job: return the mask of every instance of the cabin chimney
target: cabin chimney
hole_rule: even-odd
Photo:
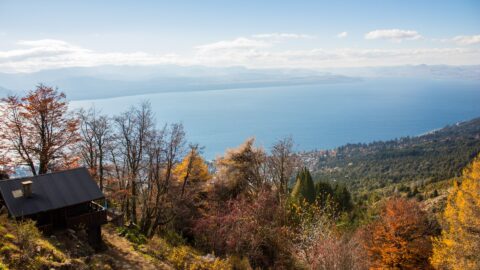
[[[32,196],[32,181],[23,181],[22,184],[22,188],[23,196],[26,198],[28,198]]]

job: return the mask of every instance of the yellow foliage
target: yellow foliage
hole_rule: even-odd
[[[15,240],[15,236],[9,233],[8,233],[3,236],[3,237],[5,241],[10,241],[10,242]]]
[[[209,259],[205,258],[198,254],[198,251],[188,246],[182,245],[173,247],[163,239],[159,237],[154,237],[139,250],[145,254],[150,255],[158,259],[166,261],[177,269],[200,270],[224,270],[233,269],[230,259],[226,259],[226,260],[216,257]],[[238,268],[241,269],[250,269],[248,268]]]
[[[431,261],[434,266],[439,269],[449,269],[460,270],[480,269],[480,156],[478,156],[469,167],[464,170],[461,184],[454,183],[453,191],[449,195],[446,208],[443,214],[444,227],[441,236],[435,239],[433,253]]]
[[[0,261],[0,270],[8,270],[8,267],[5,265]]]
[[[182,161],[182,162],[175,167],[173,171],[174,175],[176,176],[177,180],[183,182],[188,177],[188,181],[196,182],[201,181],[207,181],[211,179],[211,176],[208,170],[208,167],[204,160],[196,150],[192,150]]]
[[[172,252],[167,256],[167,260],[172,264],[178,269],[184,269],[186,268],[189,255],[190,255],[188,250],[187,247],[181,246],[183,247],[177,247],[173,248]]]
[[[63,263],[64,262],[68,259],[66,255],[61,251],[49,242],[46,240],[42,239],[38,239],[36,242],[36,251],[44,257],[48,258],[50,261]]]

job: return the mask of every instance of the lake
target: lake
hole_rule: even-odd
[[[451,81],[404,79],[366,79],[361,82],[279,87],[219,90],[190,92],[173,92],[93,100],[72,101],[70,105],[74,108],[94,106],[105,114],[117,114],[145,100],[150,101],[160,127],[163,123],[182,122],[186,130],[188,140],[205,146],[204,154],[209,160],[222,153],[228,148],[237,146],[249,137],[256,136],[257,144],[267,149],[277,140],[286,136],[293,136],[297,150],[329,149],[348,143],[367,142],[392,139],[403,136],[415,136],[451,124],[480,116],[480,81]]]

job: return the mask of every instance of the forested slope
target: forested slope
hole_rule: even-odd
[[[308,163],[310,168],[314,173],[314,177],[318,180],[344,182],[353,190],[370,190],[383,187],[389,184],[415,181],[419,181],[423,184],[451,178],[460,175],[462,170],[480,151],[480,117],[472,120],[455,124],[417,137],[408,137],[382,142],[375,142],[367,144],[348,144],[333,150],[301,153],[302,158]]]

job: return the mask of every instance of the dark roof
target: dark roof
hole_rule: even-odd
[[[29,177],[5,180],[0,180],[0,192],[11,215],[15,217],[25,216],[84,203],[104,198],[104,196],[86,168],[78,168],[69,170]],[[22,197],[14,196],[14,191],[22,190],[22,181],[32,181],[32,196],[28,198],[21,196]]]

